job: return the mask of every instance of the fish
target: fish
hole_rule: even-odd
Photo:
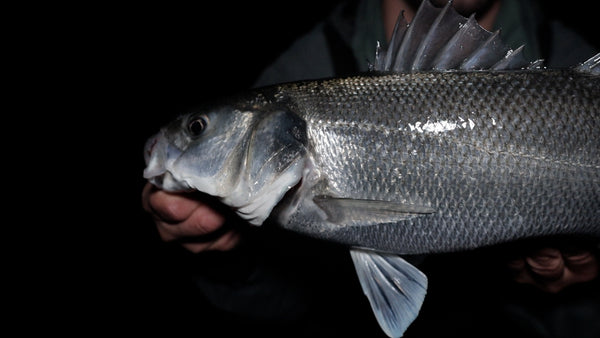
[[[569,69],[547,69],[541,60],[527,62],[522,55],[522,47],[512,50],[501,41],[499,32],[487,32],[472,17],[465,18],[453,9],[450,2],[442,8],[423,0],[410,24],[400,15],[387,49],[377,46],[370,72],[345,77],[291,82],[249,90],[176,118],[148,140],[144,150],[146,165],[144,177],[159,188],[169,191],[199,191],[217,198],[253,226],[269,222],[301,234],[347,245],[363,290],[383,331],[390,337],[400,337],[418,315],[427,291],[428,278],[402,256],[462,251],[535,237],[574,235],[600,238],[600,53]]]

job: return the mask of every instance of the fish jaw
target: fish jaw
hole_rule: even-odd
[[[159,133],[153,136],[146,142],[144,154],[146,165],[143,175],[149,182],[158,187],[165,190],[178,192],[191,190],[191,187],[184,181],[177,178],[171,169],[173,165],[173,161],[181,155],[181,151],[167,141],[163,129]]]

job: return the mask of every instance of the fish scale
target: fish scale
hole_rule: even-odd
[[[423,203],[437,210],[434,214],[409,219],[400,224],[380,224],[378,231],[362,226],[344,226],[316,229],[299,219],[289,221],[294,230],[350,244],[403,253],[417,253],[461,250],[504,242],[520,238],[563,233],[598,234],[600,177],[598,108],[600,104],[600,81],[568,70],[530,70],[498,73],[439,72],[358,77],[300,84],[277,86],[278,97],[291,104],[308,123],[308,132],[317,165],[328,183],[312,194],[383,200],[401,200],[411,203]],[[429,229],[420,235],[413,229]]]

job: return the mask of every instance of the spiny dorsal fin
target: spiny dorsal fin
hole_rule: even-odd
[[[412,22],[416,22],[419,24],[409,24],[408,28],[398,51],[395,57],[393,68],[391,70],[398,72],[405,72],[410,70],[417,56],[421,44],[427,36],[434,22],[442,10],[435,7],[428,2],[430,1],[424,1],[417,11]]]
[[[531,65],[522,57],[522,47],[513,51],[502,42],[499,37],[499,31],[493,33],[486,30],[478,24],[473,15],[467,19],[458,13],[452,6],[451,0],[442,8],[435,7],[429,0],[425,0],[421,4],[411,23],[407,24],[403,14],[399,16],[388,49],[384,51],[378,46],[373,70],[378,71],[409,72],[424,71],[473,70],[491,69],[496,70],[505,70],[526,68]],[[535,61],[535,67],[539,67],[541,62]]]
[[[448,29],[448,27],[459,27],[465,23],[466,19],[460,15],[456,15],[453,12],[452,3],[448,2],[438,15],[426,36],[421,43],[415,59],[412,63],[411,70],[425,69],[433,67],[433,63],[437,52],[442,46],[446,45],[453,36],[455,32],[454,30]],[[428,6],[420,6],[424,8],[433,7],[431,4]],[[424,3],[429,3],[429,1],[425,1]]]
[[[491,67],[508,52],[507,48],[500,39],[500,32],[499,30],[495,32],[468,57],[463,62],[460,68],[463,70],[471,70],[488,69]]]
[[[408,23],[404,16],[404,11],[402,11],[399,16],[397,20],[394,28],[393,35],[390,41],[389,46],[387,50],[383,50],[378,42],[376,53],[375,61],[374,70],[382,70],[386,69],[388,70],[392,68],[392,62],[395,60],[394,55],[398,55],[398,50],[401,45],[408,27]]]
[[[522,54],[523,49],[525,45],[521,45],[520,47],[513,51],[509,51],[506,56],[490,68],[496,70],[518,69],[523,68],[528,66],[528,65]]]
[[[587,74],[595,76],[599,76],[600,74],[600,53],[598,53],[580,65],[575,68],[576,71]]]

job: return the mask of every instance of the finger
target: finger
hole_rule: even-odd
[[[202,243],[186,243],[182,244],[183,247],[190,251],[194,253],[199,253],[199,252],[215,250],[216,251],[227,251],[232,249],[237,246],[240,241],[241,237],[239,233],[233,230],[230,230],[222,236],[216,240],[212,242]]]
[[[563,253],[564,260],[569,267],[585,266],[595,262],[596,258],[594,254],[590,251],[581,251],[583,252],[567,253]]]
[[[599,270],[599,266],[597,258],[592,252],[586,251],[588,252],[582,252],[575,254],[564,254],[566,270],[565,278],[570,282],[583,282],[592,280],[598,276]]]
[[[226,218],[201,202],[197,202],[196,207],[189,216],[189,217],[177,224],[160,221],[156,222],[159,233],[162,239],[166,241],[183,240],[187,238],[192,239],[192,238],[204,236],[213,233],[223,226]]]
[[[153,212],[152,211],[150,207],[149,200],[150,196],[156,188],[156,187],[149,182],[147,182],[143,188],[142,193],[142,203],[143,209],[149,213]]]
[[[148,210],[156,217],[162,221],[169,223],[178,223],[183,221],[190,217],[193,212],[200,206],[203,205],[201,202],[185,194],[170,193],[163,190],[156,189],[156,190],[150,192],[147,199]]]
[[[531,255],[525,259],[532,273],[538,277],[545,280],[558,280],[563,276],[565,268],[565,264],[560,251],[552,248],[544,248]]]
[[[531,284],[534,282],[528,270],[527,265],[525,258],[520,257],[512,260],[508,262],[508,268],[514,273],[513,278],[517,283]]]
[[[563,272],[561,278],[554,280],[547,280],[542,282],[541,289],[551,293],[555,293],[560,291],[568,286],[578,283],[590,281],[598,276],[598,265],[596,257],[590,252],[582,252],[575,254],[563,254]]]

